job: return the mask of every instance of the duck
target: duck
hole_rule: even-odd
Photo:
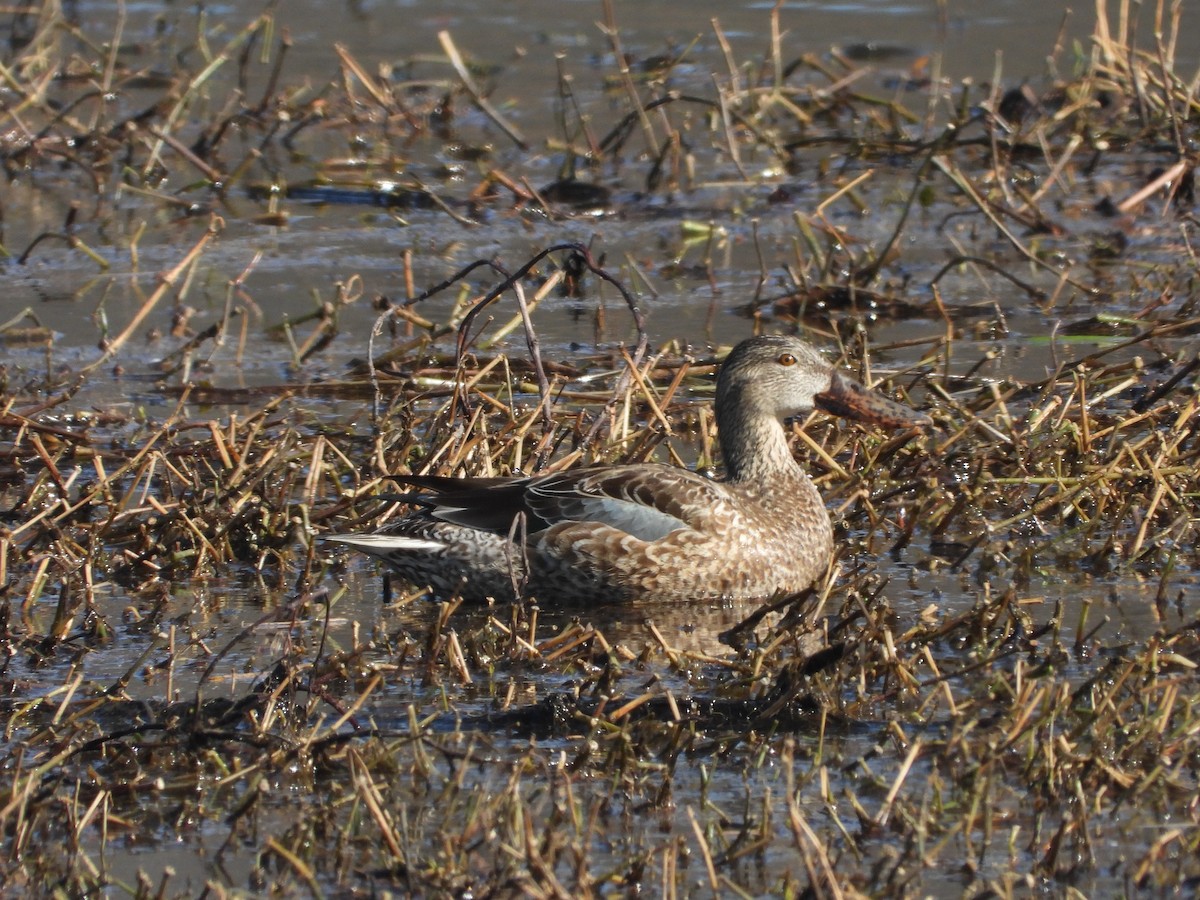
[[[409,474],[391,476],[412,491],[402,496],[415,510],[376,534],[330,534],[326,538],[379,558],[411,585],[428,590],[436,600],[499,601],[535,598],[540,603],[686,602],[763,600],[802,592],[827,570],[835,551],[831,520],[817,488],[792,454],[785,422],[818,411],[889,428],[918,428],[932,423],[931,418],[869,389],[831,365],[815,348],[796,336],[762,335],[738,342],[718,370],[715,415],[725,475],[719,480],[679,467],[656,463],[595,465],[524,477],[488,478]]]

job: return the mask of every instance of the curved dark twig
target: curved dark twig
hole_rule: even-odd
[[[649,345],[644,317],[632,295],[618,280],[595,262],[589,249],[581,242],[568,242],[544,248],[511,274],[507,274],[496,262],[489,263],[493,268],[506,275],[505,280],[490,291],[468,312],[459,328],[457,354],[460,362],[469,344],[469,330],[475,319],[507,290],[522,279],[540,262],[554,252],[569,251],[574,261],[614,287],[623,297],[634,321],[638,336],[638,342],[632,357],[635,366],[640,364]],[[521,302],[523,320],[528,344],[542,394],[547,427],[550,427],[549,386],[540,357],[537,340],[525,304]],[[627,388],[632,375],[627,370],[618,380],[610,405]],[[585,444],[592,442],[604,418],[598,417],[583,440]],[[480,264],[476,263],[467,268],[462,274]]]
[[[959,255],[948,261],[929,282],[931,287],[937,284],[951,269],[966,263],[982,266],[1005,278],[1022,290],[1033,300],[1044,300],[1046,296],[1044,291],[1018,278],[1009,271],[987,258],[965,255]]]
[[[690,103],[721,111],[721,103],[708,98],[671,93],[642,105],[642,109],[629,112],[612,128],[598,144],[599,151],[603,153],[619,150],[632,132],[641,115],[658,107],[677,102]],[[790,154],[773,139],[745,117],[732,110],[727,110],[731,119],[752,134],[759,143],[770,148],[777,158],[784,161],[790,159]]]
[[[535,331],[523,290],[520,287],[520,278],[513,278],[499,263],[492,261],[492,268],[505,277],[501,290],[505,287],[511,287],[517,300],[527,345],[537,381],[540,395],[544,428],[548,434],[553,428],[550,387],[540,352],[540,342]],[[487,298],[482,301],[468,313],[459,329],[456,353],[456,359],[461,372],[461,361],[470,342],[467,333],[468,325]],[[461,383],[456,381],[456,393]],[[465,406],[465,396],[460,398]]]
[[[631,359],[634,366],[641,366],[649,345],[645,319],[634,297],[622,283],[594,260],[588,247],[580,242],[564,242],[544,248],[511,273],[495,260],[481,259],[471,262],[446,279],[401,304],[406,309],[445,290],[482,267],[488,267],[502,276],[503,280],[486,294],[467,312],[458,328],[456,351],[456,360],[459,366],[473,341],[472,326],[480,315],[506,292],[524,279],[534,267],[552,253],[567,251],[577,269],[586,269],[613,286],[623,298],[634,322],[638,337]],[[548,431],[552,425],[549,382],[540,354],[540,344],[522,294],[518,291],[517,296],[532,363],[534,367],[543,405],[543,415]],[[614,406],[618,398],[629,386],[633,375],[627,369],[619,378],[606,410]],[[585,446],[593,441],[606,418],[600,415],[583,438]],[[459,394],[454,400],[463,411],[470,410],[465,397]],[[374,366],[371,364],[371,377],[374,384]],[[380,317],[378,328],[385,317]]]

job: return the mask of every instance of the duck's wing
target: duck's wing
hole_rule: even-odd
[[[562,522],[593,522],[603,524],[648,542],[656,541],[677,530],[699,526],[709,516],[721,514],[732,506],[727,489],[720,483],[683,469],[657,464],[640,464],[627,466],[586,468],[529,479],[525,486],[525,504],[536,520],[552,525]]]
[[[525,502],[528,478],[464,478],[428,475],[393,475],[395,481],[417,489],[420,493],[405,494],[403,500],[424,508],[430,517],[492,533],[506,534],[512,529],[514,521],[522,512],[528,513]]]
[[[394,476],[397,481],[425,492],[406,496],[409,501],[424,508],[433,518],[495,533],[509,534],[519,514],[525,515],[524,529],[529,535],[563,522],[597,522],[646,541],[655,541],[678,529],[700,527],[706,518],[737,511],[723,484],[683,469],[659,464],[634,465],[588,467],[526,478],[463,478],[422,475]]]

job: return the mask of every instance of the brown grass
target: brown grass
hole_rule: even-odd
[[[0,747],[0,829],[7,889],[74,895],[115,888],[137,896],[197,894],[153,856],[156,847],[184,847],[211,862],[205,891],[553,896],[646,892],[898,897],[926,893],[1186,893],[1200,883],[1200,620],[1197,616],[1200,396],[1197,392],[1193,159],[1184,138],[1199,102],[1172,59],[1179,20],[1165,17],[1153,48],[1137,49],[1127,8],[1104,14],[1076,75],[1041,88],[959,98],[922,84],[935,120],[864,91],[848,60],[783,56],[777,20],[757,78],[732,61],[714,97],[641,86],[623,60],[613,77],[625,111],[608,135],[594,136],[581,114],[564,135],[585,174],[639,145],[646,191],[686,186],[685,108],[708,110],[704,132],[735,161],[758,152],[793,166],[835,148],[857,160],[907,159],[895,228],[884,241],[853,241],[820,210],[799,213],[786,285],[763,279],[752,312],[803,320],[840,344],[848,364],[867,374],[892,357],[912,360],[882,385],[935,415],[936,431],[898,440],[814,420],[797,429],[797,450],[837,514],[841,559],[818,588],[691,646],[661,626],[677,609],[575,610],[566,597],[513,608],[434,607],[400,584],[376,619],[343,617],[346,594],[376,575],[320,545],[324,530],[376,527],[403,510],[377,500],[395,471],[500,474],[603,461],[714,459],[712,417],[704,401],[718,357],[712,349],[651,344],[625,278],[579,245],[552,247],[511,271],[490,260],[384,308],[370,363],[342,381],[239,391],[194,382],[188,362],[236,332],[246,273],[229,281],[226,314],[163,361],[179,391],[171,413],[102,417],[72,404],[168,297],[184,297],[229,201],[272,153],[368,118],[415,138],[431,134],[444,103],[485,101],[461,55],[439,91],[403,91],[378,79],[344,47],[340,80],[315,97],[288,83],[272,14],[235,31],[204,68],[171,76],[139,115],[114,114],[97,96],[145,76],[99,46],[88,60],[60,53],[72,25],[46,4],[34,38],[9,66],[22,109],[7,111],[9,168],[64,164],[107,202],[114,159],[128,188],[174,209],[183,180],[206,183],[190,238],[134,318],[110,335],[96,363],[6,382],[0,415],[4,516],[0,547],[3,743]],[[1049,340],[1096,345],[1035,381],[1007,377],[975,340],[1006,331],[1004,310],[943,303],[940,279],[987,278],[1001,267],[1048,316],[1092,302]],[[1061,187],[1128,146],[1155,145],[1166,165],[1101,209],[1119,233],[1158,219],[1171,262],[1147,261],[1115,237],[1102,247],[1060,223],[1083,203]],[[607,343],[571,366],[542,354],[536,328],[539,278],[597,305],[620,292],[636,325],[632,349]],[[1007,265],[960,252],[913,302],[893,265],[920,209],[985,230],[1008,246]],[[482,206],[570,215],[518,176],[491,167],[461,200],[409,183],[403,200],[469,221]],[[287,326],[297,361],[325,353],[340,340],[335,317],[359,290],[350,276],[314,316]],[[860,339],[875,315],[922,315],[930,337],[891,348]],[[1127,635],[1105,620],[1136,584],[1156,618],[1146,634]],[[512,296],[525,348],[501,351],[481,312]],[[261,606],[232,627],[208,627],[233,576]],[[490,286],[438,322],[421,305],[484,273]],[[369,421],[316,417],[305,404],[322,396],[373,402]],[[220,69],[264,89],[224,109],[206,89]],[[73,252],[92,253],[67,224],[17,254],[30,261],[59,239]],[[970,609],[939,609],[933,592],[954,583],[977,599]],[[831,202],[849,202],[883,175],[849,177]],[[1049,584],[1076,581],[1079,605],[1044,601]],[[197,419],[191,411],[200,398],[242,406]],[[892,553],[910,564],[910,586],[877,562]],[[282,222],[281,190],[263,212]],[[65,78],[71,102],[50,93]]]

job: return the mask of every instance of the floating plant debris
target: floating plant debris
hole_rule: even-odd
[[[446,30],[429,56],[368,60],[336,44],[326,74],[292,72],[283,6],[246,20],[195,13],[193,41],[171,27],[93,35],[65,3],[11,12],[0,154],[6,169],[3,248],[9,288],[28,291],[0,326],[0,788],[1,880],[10,894],[576,896],[649,893],[775,896],[1191,895],[1200,883],[1200,372],[1194,196],[1195,77],[1174,65],[1184,9],[1161,9],[1154,36],[1100,4],[1090,46],[1041,81],[946,84],[922,56],[899,83],[870,69],[915,57],[892,43],[799,49],[775,10],[763,16],[763,47],[747,58],[711,23],[725,71],[703,71],[694,46],[627,50],[607,4],[604,55],[544,86],[558,130],[541,135],[504,92],[505,66],[469,58]],[[729,336],[685,330],[696,309],[744,329],[806,329],[846,365],[935,418],[929,433],[896,439],[812,417],[791,432],[835,519],[839,559],[810,591],[753,605],[587,607],[558,596],[518,605],[441,603],[320,542],[326,532],[384,527],[406,510],[391,473],[495,476],[611,461],[718,466],[711,411],[713,375]],[[254,276],[266,268],[298,274],[283,308],[264,311]],[[571,339],[549,336],[552,315],[575,325]],[[362,273],[371,256],[386,256],[386,278]],[[326,253],[294,240],[311,226]]]

